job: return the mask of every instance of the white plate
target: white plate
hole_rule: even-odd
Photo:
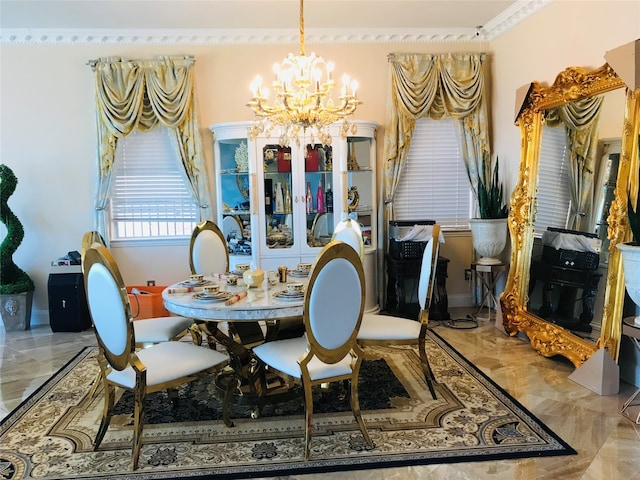
[[[282,291],[277,291],[273,293],[274,297],[280,300],[294,301],[298,300],[302,300],[304,297],[304,292],[300,292],[290,293],[289,291],[285,290],[280,290]]]
[[[296,269],[289,272],[289,276],[290,275],[294,277],[308,277],[308,276],[310,272],[309,271],[305,271],[299,270]]]
[[[192,298],[203,301],[222,301],[230,299],[234,294],[230,292],[219,292],[214,294],[198,293],[194,294]]]
[[[179,285],[191,287],[197,286],[201,286],[210,284],[210,282],[206,280],[199,281],[195,281],[187,280],[179,283],[181,284]]]

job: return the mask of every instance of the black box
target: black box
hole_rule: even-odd
[[[543,245],[542,261],[551,265],[590,271],[596,270],[599,267],[600,255],[594,252],[584,252],[562,249],[557,249],[550,245]],[[583,236],[587,238],[598,238],[596,234],[592,233],[558,228],[548,227],[547,231]]]
[[[543,245],[542,261],[550,265],[589,271],[595,270],[599,267],[600,255],[593,252],[584,252],[562,249],[557,249],[553,246]]]
[[[49,305],[50,325],[53,332],[79,332],[91,327],[91,321],[87,303],[84,285],[84,281],[82,273],[57,273],[49,275],[48,284],[48,297]]]

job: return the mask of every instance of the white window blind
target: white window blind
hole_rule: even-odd
[[[542,140],[540,146],[537,203],[537,214],[534,229],[535,235],[539,237],[547,227],[566,228],[570,209],[570,194],[568,172],[568,148],[564,126],[552,127],[544,125],[542,131]]]
[[[394,199],[394,215],[396,220],[420,220],[425,219],[434,220],[447,229],[468,229],[472,205],[472,195],[467,173],[460,154],[455,125],[452,119],[437,120],[427,119],[419,119],[416,124],[406,166],[403,171]]]
[[[145,239],[190,236],[197,222],[197,209],[181,169],[173,142],[166,127],[157,127],[153,131],[143,133],[137,130],[117,142],[115,176],[110,198],[111,240],[132,239]]]

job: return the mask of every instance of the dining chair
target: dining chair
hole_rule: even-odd
[[[133,326],[138,347],[161,342],[175,340],[179,339],[186,334],[193,323],[193,319],[177,316],[160,317],[148,318],[143,320],[135,321]],[[82,259],[86,251],[95,243],[106,247],[105,241],[99,232],[95,231],[88,231],[82,236],[81,249]]]
[[[364,242],[362,236],[362,231],[359,223],[351,218],[346,218],[337,223],[332,236],[332,240],[339,240],[344,242],[351,246],[359,255],[362,262],[364,255]]]
[[[133,328],[136,340],[136,347],[141,348],[155,343],[178,340],[188,333],[193,322],[192,319],[179,316],[168,316],[166,317],[155,317],[133,322]],[[81,255],[82,263],[84,263],[85,253],[94,244],[100,245],[106,248],[105,240],[100,233],[96,231],[88,231],[82,236],[81,247]],[[100,385],[100,379],[96,378],[88,395],[89,399],[95,395]]]
[[[189,258],[191,273],[196,274],[210,275],[214,273],[224,273],[229,271],[229,255],[227,242],[223,233],[214,221],[206,220],[197,224],[192,233],[190,243],[190,254]],[[225,332],[238,337],[243,345],[249,345],[263,341],[266,328],[263,323],[251,322],[235,325],[229,325],[223,322],[218,327]],[[199,344],[204,336],[211,347],[214,348],[215,339],[204,331],[201,324],[195,322],[190,329],[194,343]]]
[[[304,456],[308,461],[310,454],[310,443],[313,426],[313,406],[312,387],[331,382],[348,380],[351,393],[351,409],[366,443],[373,446],[361,415],[358,397],[358,377],[363,355],[361,348],[355,341],[363,314],[365,286],[363,266],[355,250],[342,241],[332,241],[322,249],[314,264],[305,293],[303,318],[306,335],[296,338],[272,341],[253,348],[254,355],[266,365],[267,369],[289,377],[302,384],[305,402],[305,441]]]
[[[190,243],[190,254],[189,258],[191,273],[209,275],[213,273],[224,273],[229,271],[229,255],[227,242],[221,230],[213,221],[206,220],[196,225],[192,233]]]
[[[135,395],[133,437],[131,463],[132,470],[137,469],[141,450],[145,413],[145,396],[150,393],[167,389],[173,402],[177,401],[177,386],[193,380],[206,373],[212,373],[228,363],[228,357],[222,353],[185,342],[165,342],[152,345],[145,349],[137,350],[134,326],[127,292],[116,262],[107,248],[94,242],[85,252],[82,264],[89,310],[94,326],[99,349],[98,356],[101,377],[105,393],[103,414],[94,442],[94,450],[98,450],[108,428],[113,414],[116,386],[131,391]]]
[[[372,345],[407,344],[413,344],[418,346],[421,366],[428,387],[433,399],[437,398],[434,386],[437,382],[429,364],[426,347],[426,336],[428,327],[429,311],[434,289],[439,248],[440,225],[433,225],[432,236],[425,248],[423,253],[420,274],[418,282],[418,298],[420,309],[417,321],[410,319],[380,314],[366,313],[363,317],[357,339],[358,343],[363,346]]]

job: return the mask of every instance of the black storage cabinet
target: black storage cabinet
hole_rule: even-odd
[[[79,332],[91,327],[91,321],[86,298],[83,275],[82,273],[57,273],[49,275],[48,282],[48,297],[49,305],[50,325],[53,332]]]

